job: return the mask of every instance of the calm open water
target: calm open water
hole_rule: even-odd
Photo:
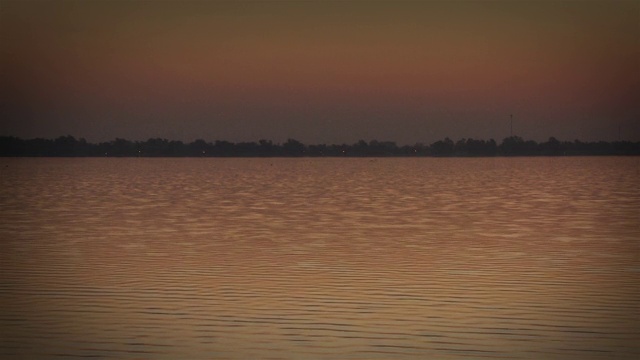
[[[593,157],[589,158],[380,159],[0,159],[0,357],[12,359],[67,358],[78,357],[148,359],[450,359],[473,358],[546,359],[637,359],[640,354],[640,158]]]

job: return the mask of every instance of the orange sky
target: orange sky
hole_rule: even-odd
[[[501,138],[507,135],[505,123],[513,112],[520,136],[543,140],[549,137],[615,140],[620,125],[633,140],[640,140],[640,111],[635,103],[640,93],[640,5],[637,1],[493,2],[223,2],[62,1],[34,2],[0,1],[2,104],[2,135],[53,137],[67,133],[92,140],[107,140],[116,136],[137,139],[160,136],[190,140],[199,137],[237,141],[269,138],[280,141],[292,136],[306,142],[345,142],[377,138],[409,143],[449,137]]]

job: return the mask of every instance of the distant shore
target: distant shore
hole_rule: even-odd
[[[256,142],[233,142],[218,140],[211,142],[196,140],[189,143],[159,138],[151,138],[145,141],[134,141],[118,138],[109,142],[91,143],[82,138],[78,139],[72,136],[62,136],[55,139],[25,139],[9,136],[0,136],[0,157],[7,157],[483,157],[506,156],[583,156],[640,155],[640,142],[622,141],[609,142],[560,141],[553,137],[541,143],[515,136],[507,137],[499,144],[494,140],[461,139],[456,141],[446,138],[428,145],[420,143],[400,146],[391,141],[361,140],[353,144],[305,144],[293,139],[278,143],[263,139]]]

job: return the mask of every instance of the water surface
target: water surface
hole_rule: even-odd
[[[0,159],[0,298],[0,356],[4,358],[54,358],[58,357],[202,359],[451,359],[476,358],[545,359],[636,359],[640,354],[640,158],[593,158],[379,159]]]

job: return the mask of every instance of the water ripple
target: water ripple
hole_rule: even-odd
[[[638,262],[640,251],[640,158],[433,159],[382,159],[372,162],[361,159],[2,159],[0,183],[0,299],[0,358],[28,358],[281,359],[450,359],[473,358],[546,359],[635,359],[640,357],[638,338],[640,330]]]

